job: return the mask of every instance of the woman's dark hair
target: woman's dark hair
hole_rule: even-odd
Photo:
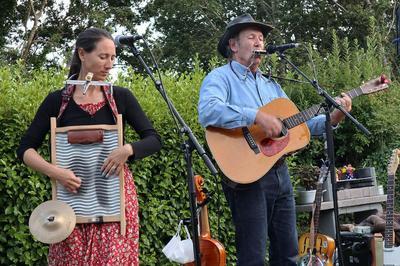
[[[113,40],[111,34],[105,30],[97,28],[89,28],[79,34],[75,44],[75,48],[71,62],[70,66],[70,70],[68,76],[69,77],[80,72],[81,66],[81,61],[79,57],[78,50],[79,48],[83,48],[87,52],[93,51],[96,47],[97,43],[101,40],[105,38]]]

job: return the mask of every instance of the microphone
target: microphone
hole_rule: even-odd
[[[287,43],[289,44],[275,45],[268,45],[266,48],[266,50],[255,50],[254,49],[253,54],[258,55],[264,55],[271,54],[276,52],[280,52],[280,53],[288,49],[300,47],[299,46],[302,44],[298,43]]]
[[[114,39],[115,43],[117,47],[120,47],[124,45],[130,45],[134,43],[134,42],[138,40],[142,39],[144,38],[140,35],[126,36],[121,35],[117,35]]]

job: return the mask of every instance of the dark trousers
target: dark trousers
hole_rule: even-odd
[[[231,210],[236,232],[237,265],[275,265],[279,266],[292,265],[296,265],[296,257],[298,254],[298,242],[296,226],[296,218],[294,196],[287,167],[284,163],[277,166],[273,167],[266,175],[256,182],[249,184],[239,184],[223,181],[222,184],[225,195]],[[267,237],[270,241],[269,256],[269,262],[265,261],[267,242]]]

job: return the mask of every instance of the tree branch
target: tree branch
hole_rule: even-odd
[[[335,5],[338,7],[340,8],[338,9],[342,9],[340,10],[347,12],[347,9],[340,4],[339,5],[338,0],[334,0],[332,1],[334,4]]]
[[[21,53],[21,58],[23,62],[26,62],[27,58],[28,58],[31,47],[34,42],[34,39],[37,34],[39,26],[39,21],[43,14],[45,8],[47,4],[47,0],[43,0],[41,4],[40,10],[37,13],[34,7],[33,0],[29,0],[30,10],[31,8],[34,19],[34,23],[24,46]]]
[[[393,18],[391,22],[386,35],[385,34],[385,39],[388,40],[389,35],[391,31],[394,27],[395,22],[396,18],[396,10],[398,6],[397,4],[397,0],[396,2],[395,0],[392,14],[392,18]]]

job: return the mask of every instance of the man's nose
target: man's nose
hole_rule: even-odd
[[[261,46],[263,42],[261,40],[257,39],[254,44],[256,47],[260,47]]]

